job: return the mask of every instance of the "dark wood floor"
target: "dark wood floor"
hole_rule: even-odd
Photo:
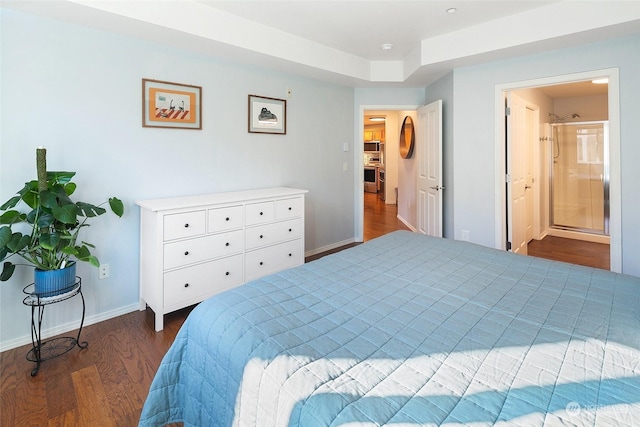
[[[528,254],[533,256],[577,264],[601,269],[610,270],[610,246],[607,244],[588,242],[552,236],[547,236],[541,240],[532,240],[528,245]]]
[[[24,358],[31,346],[25,346],[0,353],[0,426],[114,426],[121,427],[136,426],[147,392],[160,362],[191,309],[187,308],[165,316],[164,331],[154,332],[154,317],[151,310],[131,313],[83,328],[81,339],[90,343],[87,349],[76,348],[59,358],[44,362],[37,376],[30,376],[33,364]],[[405,225],[396,218],[396,206],[382,204],[373,193],[365,193],[365,218],[364,239],[369,240],[397,229],[408,229]],[[556,241],[549,248],[545,248],[547,242],[531,245],[529,250],[537,255],[570,256],[569,260],[573,262],[596,258],[600,256],[567,242]]]
[[[409,228],[401,221],[397,217],[397,206],[394,204],[386,204],[380,199],[376,193],[370,193],[364,192],[364,224],[363,237],[365,242],[372,239],[396,230],[408,230]]]
[[[171,344],[190,309],[186,309],[165,316],[165,330],[155,333],[153,325],[154,318],[152,311],[134,312],[83,328],[81,339],[90,343],[86,349],[75,348],[61,357],[44,362],[35,378],[29,375],[34,364],[24,358],[31,346],[25,346],[0,353],[0,426],[136,426],[141,409],[153,377],[162,358]]]

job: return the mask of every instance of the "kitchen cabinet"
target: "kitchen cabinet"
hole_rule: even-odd
[[[379,141],[384,142],[385,138],[385,130],[383,129],[373,129],[369,130],[364,130],[364,141]]]
[[[304,198],[307,190],[279,187],[264,189],[137,201],[140,208],[140,291],[139,308],[144,311],[148,305],[154,311],[156,332],[162,330],[164,314],[198,303],[211,296],[263,276],[304,263]]]

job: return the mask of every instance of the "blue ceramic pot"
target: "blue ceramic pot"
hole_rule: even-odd
[[[48,297],[58,295],[69,291],[73,288],[76,278],[76,262],[70,262],[67,267],[57,270],[41,270],[36,268],[34,274],[34,292],[41,297]]]

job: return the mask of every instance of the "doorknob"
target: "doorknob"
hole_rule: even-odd
[[[527,185],[525,185],[525,189],[531,189],[532,187],[533,186]]]
[[[438,191],[442,189],[443,191],[445,188],[446,187],[437,185],[435,186],[428,187],[431,189],[435,189],[434,190]]]

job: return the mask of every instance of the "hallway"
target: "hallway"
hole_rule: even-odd
[[[397,218],[397,206],[394,204],[387,204],[379,198],[377,194],[364,192],[364,222],[363,237],[365,242],[372,239],[396,230],[410,230],[405,224]]]

